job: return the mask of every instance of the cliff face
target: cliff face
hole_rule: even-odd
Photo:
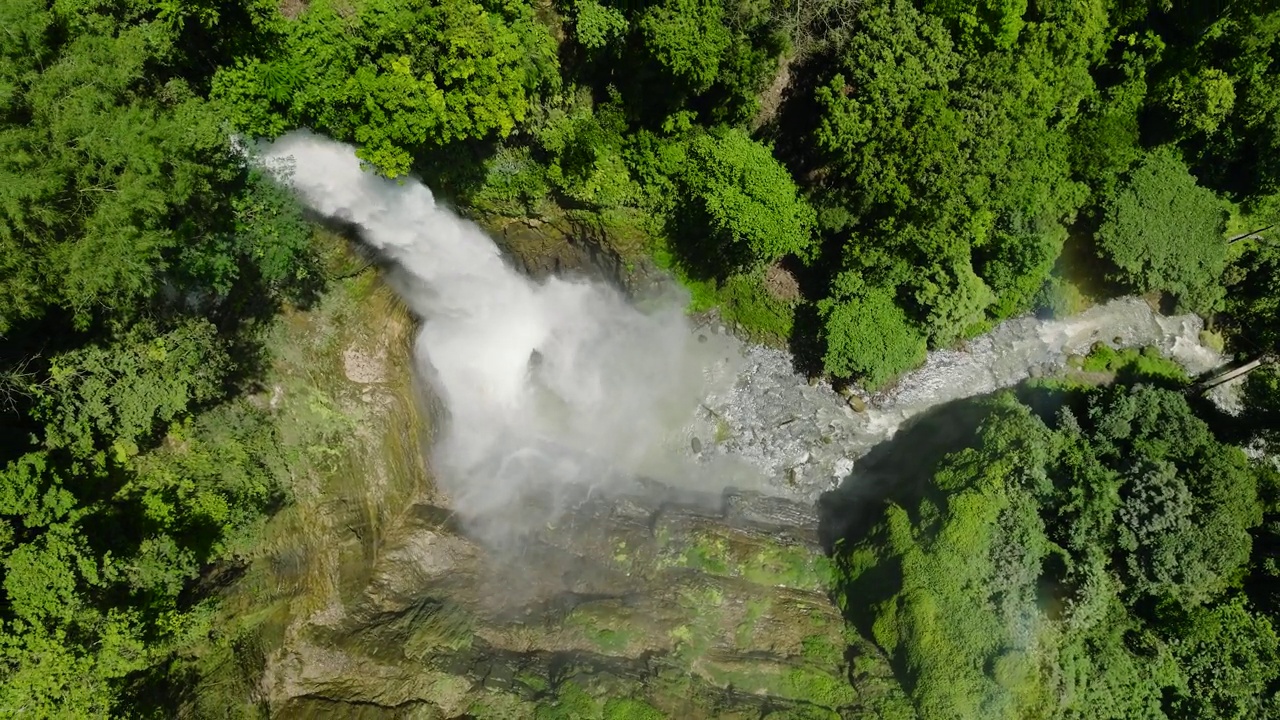
[[[249,698],[244,714],[285,718],[762,718],[881,717],[880,710],[901,705],[901,694],[878,651],[845,632],[840,613],[827,598],[828,567],[818,545],[814,509],[783,500],[732,491],[717,495],[690,494],[647,479],[613,496],[571,490],[561,519],[498,545],[486,544],[450,513],[448,500],[431,482],[428,459],[434,402],[416,376],[409,356],[414,323],[384,285],[369,273],[336,286],[321,305],[289,315],[278,329],[275,383],[262,394],[281,419],[283,442],[297,444],[299,463],[290,469],[292,503],[272,520],[241,577],[224,592],[226,656],[205,658],[223,684],[218,697]],[[566,257],[598,268],[600,250],[579,250],[565,228],[522,225],[517,231],[536,257],[559,257],[543,270],[566,272]],[[205,712],[219,706],[205,697]]]

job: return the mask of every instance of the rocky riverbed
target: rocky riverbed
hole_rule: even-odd
[[[856,393],[849,403],[825,381],[813,382],[795,371],[791,356],[783,350],[739,343],[740,372],[728,388],[705,399],[700,415],[684,430],[699,459],[707,464],[722,458],[743,459],[765,475],[767,489],[800,502],[815,502],[821,494],[848,480],[856,460],[878,444],[888,440],[904,423],[926,411],[952,401],[981,395],[1031,379],[1063,372],[1072,358],[1087,354],[1097,342],[1116,349],[1154,347],[1195,376],[1220,366],[1224,359],[1199,341],[1203,323],[1194,315],[1167,317],[1155,312],[1139,298],[1122,298],[1094,307],[1077,316],[1061,320],[1024,317],[1010,320],[959,348],[931,352],[925,365],[903,377],[889,389],[876,394]],[[728,331],[714,323],[698,331],[721,336]]]

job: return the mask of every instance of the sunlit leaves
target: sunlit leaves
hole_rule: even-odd
[[[460,140],[508,135],[528,115],[531,94],[547,82],[556,65],[548,32],[532,22],[529,9],[512,6],[498,12],[470,0],[428,3],[417,0],[379,0],[362,4],[354,14],[325,1],[312,3],[298,21],[290,25],[278,58],[241,58],[235,67],[222,69],[214,79],[214,96],[223,99],[240,129],[253,134],[273,136],[291,125],[305,125],[360,144],[360,156],[392,177],[408,173],[415,153]]]
[[[1007,393],[991,401],[976,445],[943,458],[924,491],[909,494],[907,507],[891,507],[883,523],[850,549],[845,597],[853,617],[869,616],[871,634],[902,664],[917,709],[925,720],[956,717],[1232,718],[1256,717],[1265,690],[1276,677],[1276,637],[1269,621],[1256,613],[1238,592],[1239,577],[1249,557],[1249,531],[1262,521],[1256,495],[1257,473],[1238,449],[1219,443],[1179,393],[1141,387],[1101,390],[1064,402],[1088,404],[1084,421],[1064,408],[1052,428]]]
[[[37,389],[39,399],[37,416],[46,422],[46,444],[53,448],[66,448],[82,457],[90,457],[97,447],[120,442],[131,448],[149,439],[157,428],[173,420],[192,405],[215,396],[230,362],[210,323],[194,321],[171,332],[151,338],[139,330],[110,347],[89,346],[55,358],[48,382]]]
[[[1186,308],[1203,312],[1213,309],[1222,296],[1219,279],[1225,265],[1226,245],[1222,235],[1226,214],[1221,203],[1211,191],[1199,186],[1174,150],[1163,148],[1148,154],[1136,167],[1106,206],[1105,217],[1097,236],[1100,247],[1119,270],[1119,279],[1140,292],[1163,291],[1175,295]]]
[[[768,148],[738,129],[721,129],[708,133],[694,135],[688,145],[688,155],[681,176],[699,215],[705,218],[710,229],[723,243],[720,250],[727,262],[766,263],[787,255],[806,256],[811,246],[816,219],[813,209],[799,196],[796,186],[786,169],[774,159]]]
[[[579,0],[575,4],[575,35],[579,43],[590,49],[599,49],[621,36],[628,30],[629,24],[623,14],[614,8],[603,5],[596,0]]]
[[[867,288],[850,296],[824,301],[822,307],[824,322],[823,337],[826,349],[823,359],[825,370],[839,377],[859,377],[870,388],[875,388],[923,361],[926,347],[924,339],[912,325],[891,293],[882,288]]]
[[[649,51],[667,71],[696,91],[704,90],[716,79],[722,55],[732,42],[732,37],[725,23],[722,7],[719,3],[702,0],[666,0],[661,4],[651,6],[640,19],[639,24]]]

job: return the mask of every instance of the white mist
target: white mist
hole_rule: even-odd
[[[554,278],[538,283],[513,270],[484,231],[436,203],[429,189],[416,180],[391,181],[363,168],[351,147],[307,132],[294,132],[258,149],[258,163],[273,169],[315,211],[359,226],[362,238],[404,272],[391,275],[406,302],[422,321],[416,349],[419,364],[448,409],[449,419],[432,457],[436,473],[462,515],[504,523],[546,523],[551,517],[524,504],[571,484],[602,485],[648,474],[665,481],[692,482],[712,491],[725,483],[695,476],[711,469],[685,461],[688,439],[682,432],[716,378],[734,378],[736,371],[729,361],[738,351],[715,336],[702,343],[691,333],[679,301],[644,314],[627,303],[615,290],[597,282]]]

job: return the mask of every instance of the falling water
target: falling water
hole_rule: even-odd
[[[547,521],[526,504],[573,483],[597,487],[643,475],[685,479],[707,490],[730,481],[729,473],[697,466],[674,442],[684,442],[679,431],[718,380],[730,381],[736,373],[736,349],[729,340],[697,343],[682,312],[687,298],[677,298],[642,313],[603,283],[553,278],[538,283],[515,271],[481,229],[436,203],[429,189],[416,180],[394,181],[364,170],[351,147],[305,132],[295,132],[258,149],[258,162],[276,171],[315,212],[356,225],[363,239],[396,266],[389,277],[422,323],[415,350],[419,366],[448,410],[449,419],[432,457],[438,474],[461,514],[502,523]],[[755,471],[744,465],[733,471],[734,479],[750,480]]]
[[[1135,298],[1117,300],[1064,320],[1013,319],[962,348],[931,353],[926,364],[871,401],[869,411],[855,414],[824,382],[814,385],[795,373],[786,352],[740,343],[722,329],[691,329],[678,298],[642,313],[604,284],[555,278],[538,283],[514,271],[483,231],[437,204],[428,188],[415,180],[391,181],[364,170],[351,147],[299,131],[259,149],[259,162],[278,171],[316,212],[358,225],[363,238],[396,266],[390,277],[423,324],[415,347],[418,362],[451,415],[432,459],[459,512],[504,523],[546,521],[527,506],[533,488],[545,493],[574,483],[598,487],[644,474],[705,491],[732,484],[811,499],[848,475],[857,457],[892,435],[904,421],[942,403],[1013,385],[1035,374],[1053,372],[1100,340],[1118,347],[1156,346],[1194,373],[1215,367],[1221,359],[1198,342],[1200,323],[1194,316],[1163,317]]]

